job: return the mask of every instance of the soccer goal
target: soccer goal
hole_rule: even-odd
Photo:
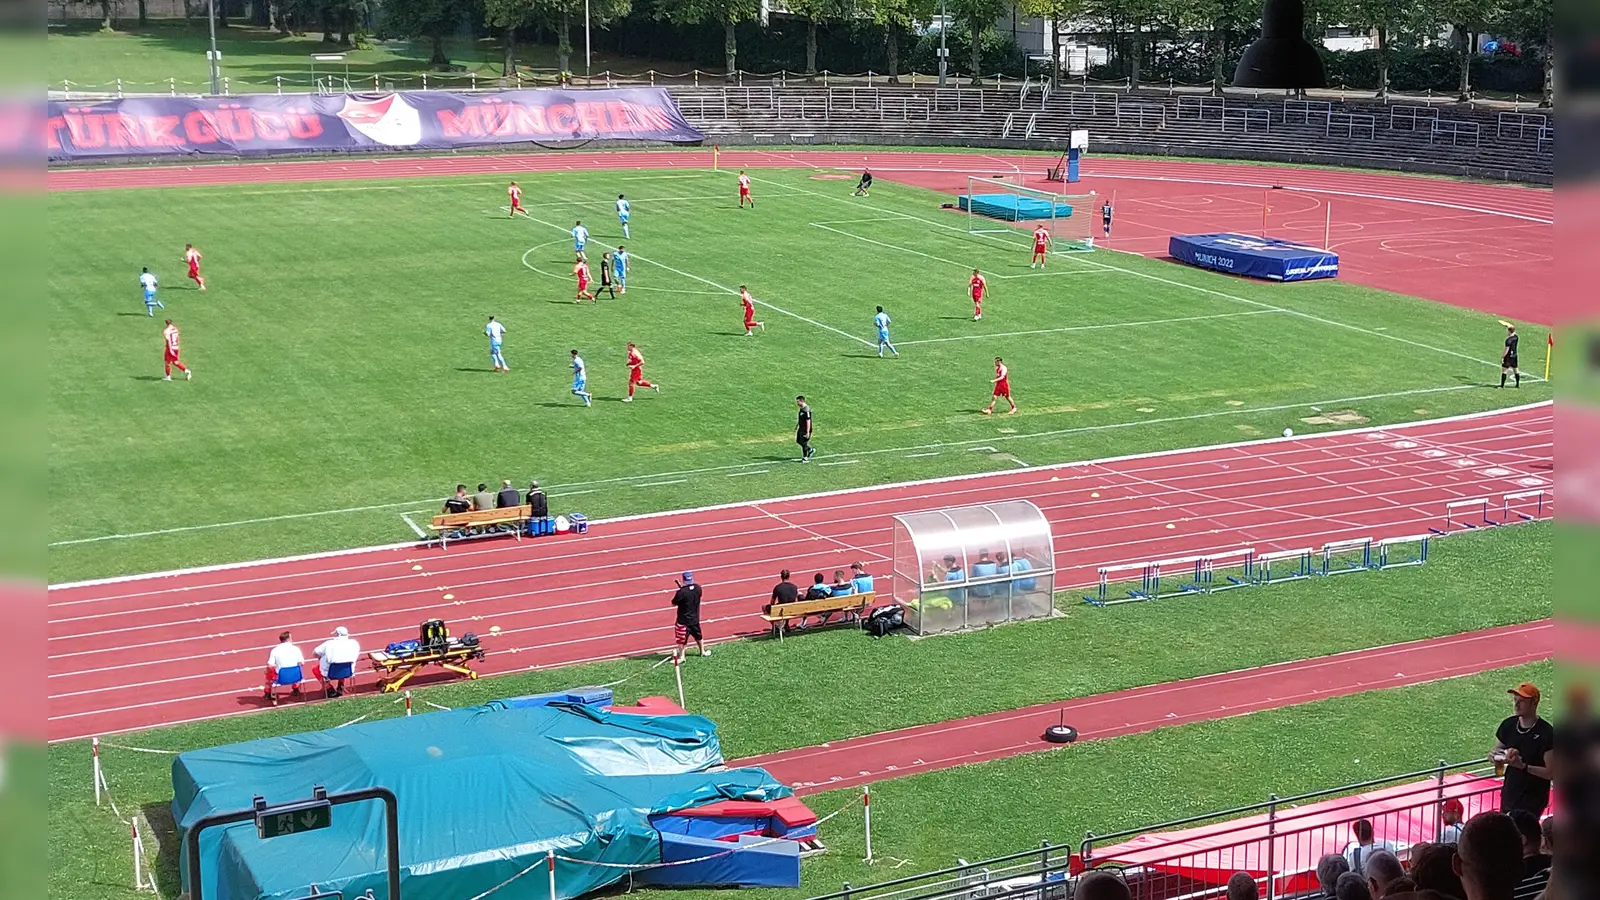
[[[1003,223],[1036,222],[1045,226],[1052,236],[1052,247],[1058,251],[1091,251],[1094,247],[1094,229],[1097,210],[1095,191],[1084,195],[1061,194],[1021,185],[1016,179],[967,176],[967,193],[958,198],[960,208],[968,212],[968,232],[972,234],[1000,234],[1017,232],[1016,225]]]

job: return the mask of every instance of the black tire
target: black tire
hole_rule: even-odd
[[[1042,737],[1046,742],[1058,744],[1073,743],[1078,739],[1078,732],[1072,726],[1058,725],[1047,728]]]

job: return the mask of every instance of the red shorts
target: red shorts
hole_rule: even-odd
[[[198,277],[200,273],[198,265],[190,265],[188,273],[188,277],[193,278]]]
[[[1047,244],[1036,244],[1034,247],[1034,255],[1041,255],[1047,252]]]
[[[511,208],[515,209],[520,208],[520,198],[513,197],[510,201]]]
[[[642,367],[630,367],[629,376],[629,383],[631,384],[643,382]]]
[[[993,396],[998,397],[1009,397],[1010,391],[1008,382],[998,382],[994,387],[993,392]]]
[[[585,292],[590,284],[589,280],[580,278],[578,281],[578,292]]]
[[[984,295],[982,291],[976,291],[972,293],[972,299],[974,303],[980,303],[984,300]]]
[[[685,646],[691,636],[697,640],[703,639],[699,625],[689,626],[681,624],[675,624],[674,629],[674,635],[675,643],[679,646]]]
[[[739,193],[741,197],[750,197],[750,191],[748,188],[740,187]]]
[[[169,349],[164,352],[164,361],[169,362],[179,362],[179,353]]]

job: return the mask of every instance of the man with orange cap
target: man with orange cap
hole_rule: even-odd
[[[1540,817],[1549,805],[1552,774],[1546,757],[1554,748],[1554,731],[1552,725],[1538,715],[1539,689],[1532,683],[1525,682],[1507,691],[1513,698],[1515,714],[1502,722],[1497,731],[1497,743],[1490,757],[1498,769],[1504,769],[1500,808],[1502,812],[1522,809]]]

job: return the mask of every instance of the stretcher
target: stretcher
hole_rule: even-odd
[[[385,649],[368,652],[368,659],[375,672],[382,692],[400,691],[410,679],[426,666],[436,666],[471,679],[480,677],[470,664],[484,659],[486,651],[474,633],[468,633],[459,638],[451,638],[443,620],[433,619],[422,623],[420,640],[392,643]]]

